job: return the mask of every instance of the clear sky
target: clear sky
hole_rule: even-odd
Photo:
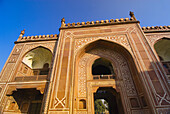
[[[170,0],[0,0],[0,71],[1,71],[14,45],[14,41],[17,40],[21,30],[25,29],[25,36],[53,34],[59,34],[59,29],[61,21],[61,18],[65,17],[66,23],[91,21],[121,18],[131,17],[129,15],[129,11],[133,11],[136,17],[140,22],[140,26],[159,26],[170,25]]]

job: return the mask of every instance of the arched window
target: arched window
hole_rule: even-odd
[[[79,109],[86,109],[86,100],[82,99],[80,100],[79,101]]]
[[[42,75],[47,75],[49,71],[49,69],[52,59],[52,55],[51,51],[48,50],[48,49],[41,47],[37,47],[39,48],[36,48],[30,51],[24,56],[22,61],[19,67],[20,67],[17,73],[17,76],[27,76]]]
[[[157,53],[159,58],[163,65],[165,70],[168,75],[170,74],[170,39],[166,38],[164,38],[160,40],[156,43],[155,43],[154,47]]]
[[[43,65],[48,66],[51,62],[52,58],[52,54],[49,50],[42,47],[37,47],[39,48],[34,49],[26,54],[24,57],[22,62],[26,64],[28,66],[33,69],[41,69],[45,66]]]
[[[92,66],[92,71],[93,79],[100,79],[98,78],[102,79],[106,79],[111,78],[113,79],[115,75],[113,68],[110,62],[111,61],[107,61],[109,60],[102,58],[98,58],[100,59],[95,60]]]

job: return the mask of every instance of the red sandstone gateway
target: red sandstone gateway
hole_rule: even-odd
[[[106,114],[149,114],[153,113],[162,114],[169,113],[170,101],[169,91],[170,67],[170,26],[145,27],[141,28],[132,11],[130,13],[131,18],[106,20],[66,24],[64,17],[61,22],[60,35],[54,35],[24,36],[25,30],[21,31],[21,33],[0,75],[0,112],[6,114],[16,114],[21,113],[36,114],[40,113],[57,114],[97,114],[101,113]]]

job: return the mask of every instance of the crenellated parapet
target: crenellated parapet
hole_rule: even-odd
[[[168,26],[154,26],[148,27],[150,26],[146,27],[142,27],[142,29],[145,33],[156,32],[170,32],[170,25]]]
[[[51,40],[57,40],[58,39],[58,35],[57,34],[53,34],[49,35],[50,34],[46,35],[42,35],[28,36],[24,36],[25,32],[25,28],[23,31],[22,30],[18,39],[15,43],[23,42],[27,42],[38,41]]]
[[[30,36],[25,36],[20,39],[20,41],[31,40],[36,40],[45,39],[58,38],[58,36],[59,35],[55,34],[48,35],[50,34],[46,35],[42,35]]]
[[[123,24],[127,23],[125,24],[130,23],[139,23],[139,21],[137,21],[135,17],[133,12],[130,12],[129,16],[130,14],[131,18],[123,18],[117,19],[103,20],[92,21],[90,22],[91,21],[83,22],[71,23],[67,23],[66,25],[65,20],[63,17],[61,21],[61,25],[60,29],[73,28],[86,27],[95,26],[108,25],[119,24]]]

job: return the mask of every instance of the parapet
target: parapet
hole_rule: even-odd
[[[148,27],[150,26],[146,27],[142,27],[142,30],[146,33],[159,32],[170,32],[170,26],[154,26]]]
[[[50,40],[58,40],[58,35],[57,34],[53,34],[49,35],[50,34],[46,35],[42,35],[28,36],[23,36],[25,33],[25,28],[23,31],[22,30],[18,39],[15,43],[29,42],[41,41]]]
[[[135,17],[133,12],[129,12],[131,13],[129,14],[131,17],[132,18],[127,18],[115,19],[105,20],[97,21],[99,20],[95,21],[93,21],[89,22],[91,21],[83,22],[71,23],[67,23],[66,25],[65,20],[63,17],[61,21],[61,25],[60,29],[74,28],[85,27],[95,26],[108,25],[119,24],[123,24],[127,23],[125,24],[130,23],[139,23],[139,21],[137,21]]]

